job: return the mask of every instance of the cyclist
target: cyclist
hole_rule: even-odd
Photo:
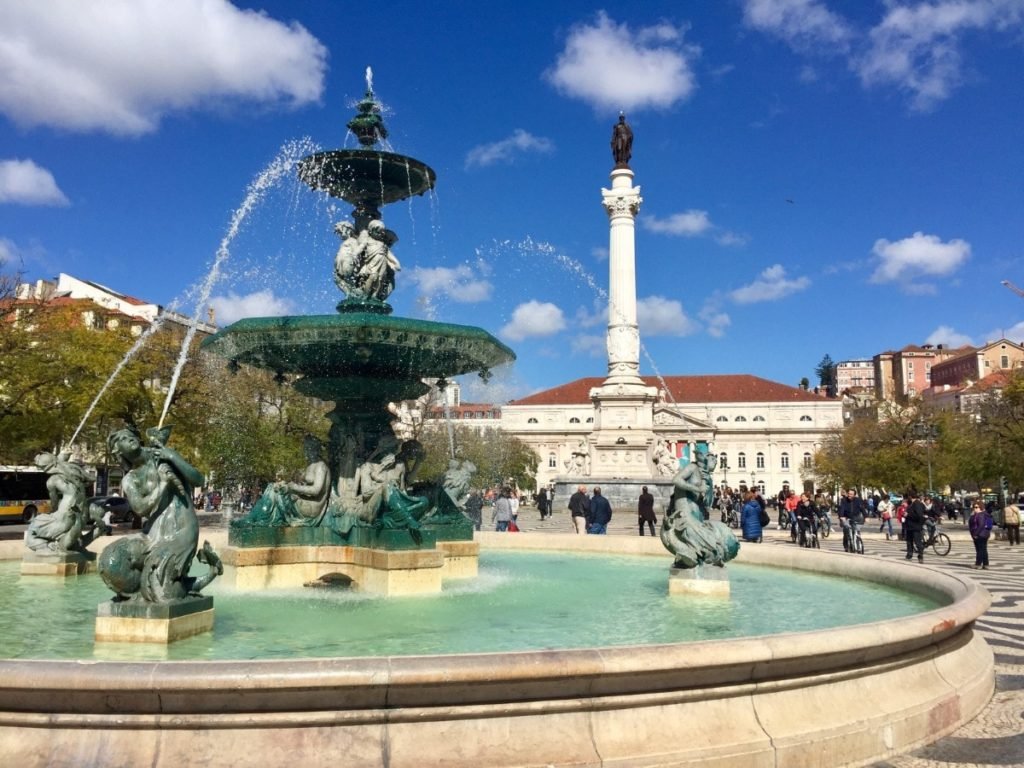
[[[808,536],[810,532],[817,533],[817,510],[806,492],[800,496],[795,512],[799,527],[800,546],[809,546]]]
[[[927,517],[925,505],[918,496],[917,492],[912,490],[908,494],[910,502],[907,508],[905,521],[906,559],[911,561],[915,548],[917,553],[918,562],[923,564],[923,550],[924,546],[923,533]]]
[[[843,538],[844,550],[848,552],[855,552],[855,537],[860,526],[864,523],[866,507],[864,501],[857,494],[856,489],[848,488],[844,497],[840,500],[838,513],[843,531]]]

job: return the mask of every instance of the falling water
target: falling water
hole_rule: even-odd
[[[149,338],[157,332],[163,325],[168,316],[168,313],[173,311],[176,305],[172,304],[163,312],[156,317],[149,326],[139,337],[117,365],[99,391],[85,412],[80,422],[67,445],[68,449],[73,446],[79,434],[93,411],[102,397],[126,365],[145,345]]]
[[[447,431],[449,447],[449,455],[451,459],[455,459],[455,452],[454,429],[451,416],[448,393],[447,383],[442,391],[443,400],[442,404],[445,422]]]
[[[158,426],[162,426],[170,406],[181,372],[188,357],[189,348],[197,330],[200,318],[205,310],[212,290],[220,276],[224,263],[229,255],[229,247],[249,214],[273,186],[290,173],[302,158],[317,151],[318,147],[308,138],[287,142],[279,153],[263,171],[250,183],[243,201],[232,217],[231,222],[216,254],[211,268],[200,286],[195,310],[184,339],[176,366],[173,373]]]
[[[552,245],[542,242],[536,242],[528,237],[518,246],[524,250],[532,250],[550,256],[561,266],[571,272],[580,279],[602,300],[609,303],[609,312],[617,315],[616,320],[626,321],[624,314],[610,303],[608,294],[596,281],[594,277],[586,270],[580,262],[556,250]],[[675,405],[677,404],[663,376],[645,346],[640,342],[640,349],[670,401]]]
[[[367,90],[371,92],[373,91],[373,74],[371,66],[367,66],[365,74]]]

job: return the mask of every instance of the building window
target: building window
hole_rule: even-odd
[[[755,422],[764,422],[765,420],[764,416],[756,415],[758,416],[754,416],[752,420]]]
[[[557,460],[555,452],[551,452],[548,456],[548,464],[549,468],[557,468]]]
[[[746,422],[747,420],[744,416],[740,415],[735,417],[734,421],[737,422]]]
[[[745,453],[739,452],[737,459],[737,469],[746,469],[746,458]]]
[[[1009,368],[1009,359],[1007,355],[1001,355],[1000,362],[1001,368]]]
[[[763,453],[759,452],[756,455],[756,469],[765,469],[765,458]]]
[[[801,422],[810,422],[812,421],[812,417],[808,415],[802,415],[799,420]]]
[[[587,417],[586,422],[587,423],[593,423],[594,420],[593,417]]]
[[[530,417],[527,421],[528,424],[537,424],[538,420],[534,417]]]
[[[788,453],[781,453],[781,469],[789,469],[789,458]]]
[[[803,453],[803,467],[806,469],[810,469],[812,466],[812,454],[807,452]]]
[[[572,417],[568,420],[570,424],[579,424],[581,420],[577,417]]]
[[[728,422],[728,417],[724,416],[725,415],[721,415],[716,418],[716,422]]]
[[[723,452],[719,454],[719,460],[718,467],[723,470],[728,469],[728,458],[727,454]]]

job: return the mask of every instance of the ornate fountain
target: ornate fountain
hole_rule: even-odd
[[[392,248],[399,237],[384,225],[381,207],[433,189],[435,172],[419,160],[375,148],[388,135],[368,76],[368,89],[348,127],[362,147],[318,152],[301,160],[298,175],[307,185],[353,205],[352,220],[337,223],[334,228],[342,240],[334,262],[334,281],[345,294],[334,315],[243,319],[204,341],[204,348],[228,359],[231,367],[246,365],[273,371],[304,394],[334,403],[325,455],[318,445],[307,445],[308,468],[301,482],[269,485],[248,516],[233,523],[224,562],[235,565],[238,583],[245,586],[293,586],[340,575],[365,591],[392,594],[438,591],[441,578],[474,575],[477,568],[472,526],[452,492],[467,469],[455,463],[446,477],[435,482],[418,482],[414,476],[424,450],[395,420],[395,403],[423,396],[431,389],[424,381],[433,379],[442,388],[449,377],[477,371],[486,380],[492,367],[516,359],[513,352],[481,328],[396,317],[387,301],[401,266]]]

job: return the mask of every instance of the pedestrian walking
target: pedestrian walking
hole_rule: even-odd
[[[590,514],[588,518],[587,533],[594,534],[605,534],[607,530],[607,525],[611,520],[613,512],[609,501],[602,495],[600,487],[595,487],[590,502]]]
[[[994,524],[993,519],[979,500],[973,504],[972,514],[968,521],[968,527],[975,547],[976,557],[975,568],[988,569],[989,562],[988,551],[988,541]]]
[[[590,500],[586,493],[587,489],[585,485],[579,485],[576,493],[571,496],[567,506],[570,511],[571,519],[577,534],[586,534],[587,518],[590,512]]]
[[[649,493],[647,486],[643,486],[642,491],[638,499],[638,504],[637,508],[639,527],[639,535],[644,536],[645,522],[649,528],[651,537],[655,536],[655,531],[654,526],[658,522],[654,511],[654,499],[653,495]]]
[[[916,491],[911,491],[908,495],[910,502],[907,508],[905,521],[906,559],[910,561],[916,548],[918,562],[923,563],[923,532],[926,521],[926,509],[924,504],[918,497]]]
[[[1006,534],[1008,545],[1020,545],[1020,509],[1019,504],[1015,503],[1008,506],[1004,509],[1003,524]]]
[[[513,519],[513,511],[510,499],[510,489],[503,487],[494,503],[492,510],[492,523],[496,524],[495,530],[498,532],[504,532],[509,530],[509,526]]]

